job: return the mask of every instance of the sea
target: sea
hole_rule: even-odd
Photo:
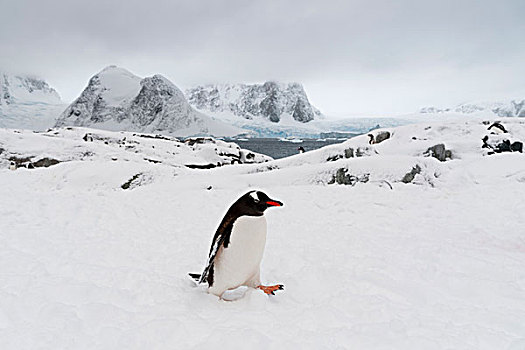
[[[299,153],[298,147],[302,147],[307,152],[313,150],[332,144],[342,143],[348,139],[298,139],[283,141],[282,139],[274,138],[250,138],[248,139],[228,139],[225,141],[231,141],[237,143],[241,148],[250,150],[259,153],[267,155],[275,159],[283,158],[294,155]]]

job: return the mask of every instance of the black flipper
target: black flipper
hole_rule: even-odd
[[[230,241],[230,237],[235,217],[231,212],[231,207],[230,209],[219,226],[214,236],[210,250],[208,260],[205,268],[198,281],[199,284],[207,282],[210,287],[213,285],[214,276],[214,260],[218,253],[220,247],[227,248]]]

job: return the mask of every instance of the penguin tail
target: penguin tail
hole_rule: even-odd
[[[201,278],[201,274],[191,273],[187,274],[194,280],[195,280],[198,284]]]

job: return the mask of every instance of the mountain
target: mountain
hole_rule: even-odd
[[[482,115],[504,117],[525,117],[525,99],[515,99],[515,100],[492,102],[478,102],[461,104],[453,108],[444,108],[444,109],[433,107],[426,107],[421,109],[419,113],[442,113],[453,112],[465,114],[470,114],[477,113]]]
[[[65,106],[56,90],[49,86],[47,82],[39,78],[29,75],[12,75],[5,73],[0,73],[0,127],[7,128],[19,128],[37,130],[47,129],[53,125]]]
[[[212,113],[226,113],[248,119],[254,119],[254,117],[261,117],[274,123],[278,123],[287,115],[297,122],[306,123],[311,121],[322,113],[309,103],[307,96],[301,84],[295,83],[286,84],[269,81],[262,84],[228,84],[200,86],[186,90],[189,103],[197,109]]]
[[[9,75],[6,73],[0,73],[0,106],[7,106],[13,104],[44,103],[45,104],[60,104],[61,102],[60,97],[56,90],[50,87],[47,82],[35,77],[27,75]]]
[[[231,136],[244,132],[239,129],[213,119],[193,109],[186,100],[183,93],[172,82],[160,75],[156,75],[142,79],[126,70],[115,66],[108,66],[90,79],[88,85],[81,94],[61,115],[56,124],[57,127],[67,125],[89,127],[110,130],[120,130],[146,132],[158,132],[179,136],[200,135]]]

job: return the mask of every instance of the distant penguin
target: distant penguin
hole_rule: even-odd
[[[500,123],[498,122],[494,122],[493,124],[488,127],[488,130],[494,129],[491,131],[496,134],[501,133],[507,133],[507,131],[504,126]]]
[[[297,149],[299,152],[300,153],[304,153],[305,151],[305,149],[301,146]]]
[[[374,136],[375,135],[371,134],[366,135],[370,138],[369,140],[369,144],[375,144]]]
[[[9,168],[11,170],[16,170],[17,168],[16,164],[15,162],[11,162]]]
[[[228,210],[214,235],[206,266],[202,274],[188,274],[199,283],[208,283],[208,292],[221,297],[225,291],[244,286],[260,289],[269,295],[284,288],[283,285],[263,286],[260,281],[260,265],[263,255],[266,241],[267,225],[263,212],[270,207],[278,207],[283,205],[280,201],[271,199],[264,193],[260,191],[250,191],[238,199]]]

